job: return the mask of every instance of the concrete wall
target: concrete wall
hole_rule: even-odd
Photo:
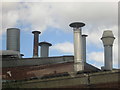
[[[15,59],[2,59],[2,67],[10,67],[23,66],[37,65],[50,64],[59,63],[73,61],[73,56],[63,56],[59,57],[55,57],[43,58],[29,58]]]

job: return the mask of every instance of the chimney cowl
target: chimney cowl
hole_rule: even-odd
[[[105,32],[104,30],[101,40],[102,40],[104,45],[113,45],[114,40],[115,38],[112,32],[113,31],[107,30]]]

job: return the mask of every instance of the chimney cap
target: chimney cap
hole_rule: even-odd
[[[18,28],[7,28],[7,30],[21,30]]]
[[[85,26],[85,24],[81,22],[74,22],[72,23],[68,26],[75,28],[77,28]]]
[[[33,34],[36,33],[40,34],[42,32],[38,31],[32,31]]]
[[[83,36],[87,37],[88,35],[83,34],[82,36]]]
[[[40,42],[39,45],[40,46],[44,44],[46,44],[50,46],[52,46],[52,44],[47,42]]]
[[[24,56],[24,54],[19,54],[22,56]]]

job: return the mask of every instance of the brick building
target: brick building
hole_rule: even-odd
[[[118,88],[120,83],[119,79],[120,71],[119,69],[117,69],[110,71],[103,71],[87,63],[85,65],[85,70],[80,72],[74,73],[73,66],[73,56],[63,56],[59,57],[55,57],[39,58],[28,58],[14,59],[10,59],[12,60],[3,59],[3,66],[2,71],[3,85],[4,89],[5,87],[24,88],[106,88]],[[37,63],[34,63],[35,62]]]

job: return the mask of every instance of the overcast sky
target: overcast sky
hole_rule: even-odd
[[[112,30],[114,34],[116,39],[115,38],[113,49],[113,53],[114,67],[118,67],[118,15],[118,3],[116,2],[3,2],[2,5],[2,33],[0,30],[0,36],[2,36],[1,41],[2,39],[2,47],[1,49],[5,50],[6,48],[6,29],[8,28],[15,27],[21,29],[21,53],[22,53],[27,57],[32,57],[33,51],[33,36],[31,32],[34,30],[38,30],[41,32],[40,36],[39,41],[46,41],[52,43],[53,46],[50,49],[50,56],[52,56],[73,55],[73,30],[69,26],[70,23],[76,21],[84,22],[87,25],[82,28],[82,33],[88,35],[87,40],[87,62],[99,67],[103,66],[104,65],[103,61],[104,61],[103,49],[103,45],[100,39],[104,30]]]

